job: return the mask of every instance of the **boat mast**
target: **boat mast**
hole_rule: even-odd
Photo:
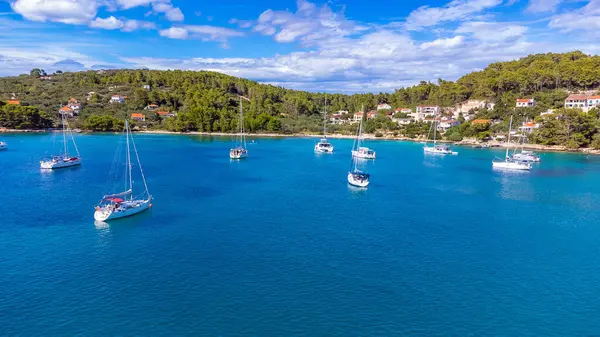
[[[132,191],[132,171],[130,155],[129,136],[129,127],[128,120],[125,121],[126,135],[126,139],[127,155],[126,168],[128,172],[129,184],[129,188],[128,190]],[[133,196],[132,193],[130,193],[130,198],[131,200]]]
[[[361,106],[361,110],[362,114],[359,127],[359,131],[357,139],[357,145],[356,150],[358,151],[359,147],[360,149],[362,135],[362,131],[363,119],[365,118],[364,107],[364,106],[365,105]]]
[[[148,188],[145,177],[139,157],[136,145],[135,144],[133,136],[131,134],[131,142],[133,146],[136,158],[143,182],[145,189],[146,197],[148,198],[150,197],[149,194]],[[133,194],[131,192],[131,194],[133,198]]]
[[[511,115],[509,126],[508,140],[506,149],[506,153],[505,158],[508,159],[509,157],[509,151],[510,139],[512,128],[512,124],[513,116]]]
[[[63,112],[61,115],[62,119],[63,133],[64,153],[64,156],[62,157],[67,158],[68,156],[67,146],[66,133],[65,123],[66,124],[65,118],[65,114]]]
[[[325,106],[324,115],[323,126],[324,134],[324,138],[326,138],[326,125],[327,109],[327,97],[325,97]]]
[[[246,143],[244,126],[243,113],[243,106],[242,99],[240,96],[240,133],[241,131],[240,140],[240,146],[241,146],[245,149],[247,148]]]
[[[437,124],[437,119],[436,115],[438,114],[434,113],[434,122],[433,120],[434,134],[433,145],[435,148],[436,144],[436,140]]]

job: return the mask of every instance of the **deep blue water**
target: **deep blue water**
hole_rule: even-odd
[[[106,189],[117,143],[122,138],[112,135],[81,135],[76,138],[85,163],[81,167],[42,174],[37,163],[53,146],[52,135],[4,136],[11,149],[0,154],[0,330],[2,335],[254,335],[322,335],[585,336],[600,335],[600,157],[546,153],[530,174],[492,172],[491,159],[503,151],[460,148],[458,157],[424,157],[420,143],[373,141],[368,144],[377,150],[378,160],[367,164],[373,183],[365,192],[348,188],[346,177],[352,140],[333,140],[336,154],[316,156],[313,152],[314,139],[258,139],[249,148],[249,159],[231,163],[227,155],[232,142],[225,138],[154,135],[136,135],[137,145],[154,201],[153,210],[106,226],[93,223],[93,208]]]

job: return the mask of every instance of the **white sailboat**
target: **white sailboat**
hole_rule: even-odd
[[[40,161],[40,167],[43,169],[57,169],[75,166],[80,165],[82,161],[71,130],[64,114],[61,114],[61,117],[63,129],[62,131],[63,135],[63,153],[59,155],[54,155],[49,158],[45,158]],[[67,133],[70,137],[77,156],[71,156],[68,151]]]
[[[326,134],[327,111],[327,102],[325,99],[325,107],[323,125],[323,138],[315,145],[314,150],[317,153],[333,153],[334,148],[332,144],[328,141]]]
[[[358,169],[358,162],[359,158],[354,155],[355,151],[360,148],[360,137],[362,133],[362,119],[361,119],[358,132],[353,145],[352,152],[352,160],[350,169],[348,173],[347,180],[350,185],[358,187],[368,187],[370,180],[370,174],[363,172]]]
[[[240,128],[239,139],[236,135],[236,147],[231,149],[230,150],[230,159],[242,159],[248,156],[245,133],[244,125],[243,112],[242,100],[240,97]]]
[[[95,208],[94,219],[98,221],[106,221],[131,216],[152,207],[152,198],[149,193],[145,178],[133,137],[130,130],[128,120],[125,123],[126,149],[125,176],[126,184],[125,191],[113,194],[105,195]],[[134,197],[133,190],[132,167],[131,156],[131,147],[133,148],[143,183],[145,190],[139,195]]]
[[[353,145],[352,153],[353,158],[367,159],[376,159],[376,151],[367,147],[361,146],[362,140],[362,126],[363,118],[361,118],[359,129],[357,137],[355,141],[355,148]],[[361,107],[361,111],[365,111],[364,110],[364,106]],[[364,116],[364,112],[363,112],[363,116]]]
[[[458,155],[458,152],[452,150],[449,146],[445,145],[437,145],[437,139],[436,141],[437,131],[437,123],[438,121],[434,113],[434,120],[432,126],[434,134],[433,141],[433,146],[428,146],[428,141],[425,142],[424,151],[425,154],[451,155]],[[430,131],[431,133],[431,128]]]
[[[495,158],[492,163],[494,169],[512,170],[527,171],[531,169],[531,163],[517,160],[509,156],[509,149],[508,145],[510,144],[510,140],[512,129],[512,121],[513,119],[511,115],[509,127],[508,140],[506,149],[505,160],[498,159],[500,158]]]
[[[532,162],[530,163],[540,162],[540,156],[538,155],[534,152],[529,150],[525,150],[524,147],[525,139],[527,138],[524,133],[523,131],[521,135],[522,144],[520,152],[516,152],[512,155],[512,159],[517,160],[515,161]]]

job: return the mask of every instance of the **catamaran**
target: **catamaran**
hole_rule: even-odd
[[[362,140],[362,120],[361,118],[358,134],[354,144],[356,145],[352,150],[352,155],[354,158],[367,159],[375,159],[376,157],[376,152],[372,149],[365,147],[361,146]],[[364,111],[364,107],[360,109]]]
[[[248,156],[245,133],[244,126],[243,112],[242,99],[240,98],[240,128],[239,139],[236,135],[236,147],[231,149],[230,150],[230,159],[242,159]]]
[[[59,155],[55,155],[49,158],[45,158],[40,161],[40,167],[43,169],[57,169],[69,167],[76,166],[81,164],[82,160],[80,156],[71,130],[68,125],[65,114],[61,114],[62,124],[63,128],[62,132],[63,136],[63,153]],[[67,133],[70,137],[77,156],[71,156],[68,151]]]
[[[370,174],[363,172],[358,169],[358,158],[354,154],[360,147],[360,138],[362,131],[362,119],[361,119],[358,132],[353,145],[351,166],[347,177],[348,183],[353,186],[360,187],[368,187],[370,180]]]
[[[508,140],[506,150],[505,159],[503,160],[496,158],[492,161],[493,168],[507,170],[514,170],[527,171],[531,169],[531,163],[514,159],[509,156],[509,149],[508,145],[510,144],[510,139],[512,131],[512,121],[513,119],[511,115],[509,127]]]
[[[428,146],[427,140],[423,148],[425,154],[429,154],[450,155],[458,155],[458,152],[452,150],[449,146],[445,145],[437,145],[437,139],[436,141],[437,131],[437,123],[438,121],[434,113],[434,120],[432,123],[433,133],[433,146]],[[430,133],[432,129],[428,132]],[[427,139],[429,137],[429,133],[428,135]]]
[[[95,208],[94,219],[98,221],[106,221],[131,216],[152,207],[152,198],[149,193],[148,188],[142,168],[135,143],[129,127],[128,120],[125,124],[126,148],[125,177],[125,191],[113,194],[105,195]],[[133,148],[144,187],[144,191],[140,195],[134,196],[133,191],[132,167],[131,154],[131,147]]]
[[[326,134],[327,111],[327,101],[325,101],[325,107],[323,125],[323,138],[315,145],[314,150],[317,153],[333,153],[334,148],[332,144],[328,141]]]

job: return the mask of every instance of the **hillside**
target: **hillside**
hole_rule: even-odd
[[[20,125],[13,120],[21,113],[32,114],[32,108],[27,112],[15,112],[15,107],[10,107],[11,112],[0,114],[0,127],[44,127],[48,125],[47,119],[58,120],[58,110],[72,97],[82,103],[80,114],[73,122],[74,126],[97,130],[117,128],[122,120],[134,113],[144,112],[148,120],[137,123],[143,127],[177,131],[233,132],[237,128],[236,119],[240,97],[249,100],[243,104],[249,132],[265,131],[290,133],[320,130],[320,114],[327,98],[329,111],[345,110],[356,112],[364,105],[368,112],[379,103],[388,103],[393,107],[414,107],[421,104],[431,104],[449,107],[466,100],[475,98],[497,103],[493,111],[481,111],[478,117],[504,120],[513,110],[515,99],[519,97],[534,97],[538,103],[536,109],[528,109],[522,118],[533,118],[546,109],[561,107],[568,93],[595,89],[600,86],[600,56],[589,56],[577,51],[563,54],[545,54],[531,55],[515,61],[494,63],[482,70],[465,75],[455,82],[439,79],[438,83],[422,82],[415,86],[399,89],[392,93],[341,95],[296,91],[212,72],[136,70],[114,70],[61,73],[43,76],[43,71],[35,69],[28,75],[0,78],[0,102],[13,98],[20,100],[22,105],[37,107],[41,110],[36,120],[43,121],[38,124],[30,122]],[[400,127],[384,118],[379,118],[367,124],[366,128],[411,135],[422,134],[428,127],[420,125]],[[150,104],[156,104],[163,110],[176,113],[176,117],[164,118],[143,109]],[[126,96],[124,104],[109,104],[111,96],[116,94]],[[331,126],[336,132],[351,132],[353,126]]]

